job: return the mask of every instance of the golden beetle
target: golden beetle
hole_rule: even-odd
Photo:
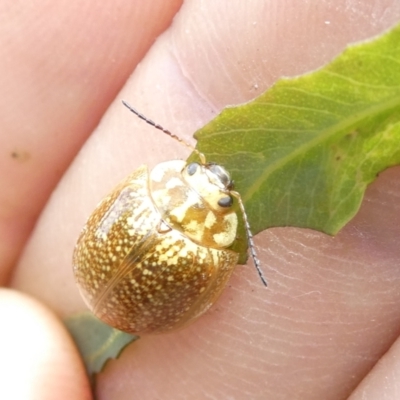
[[[75,277],[85,301],[97,317],[115,328],[132,333],[158,333],[178,328],[188,324],[205,312],[216,300],[224,288],[238,260],[238,253],[228,249],[235,239],[237,230],[237,216],[233,208],[233,197],[237,197],[244,218],[249,246],[256,267],[265,285],[254,250],[251,232],[240,196],[233,188],[233,183],[227,171],[215,163],[206,163],[204,155],[193,149],[199,155],[200,163],[187,164],[179,159],[158,164],[150,173],[147,166],[141,166],[116,187],[98,206],[88,220],[78,240],[74,253],[73,260]],[[129,109],[150,124],[187,145],[182,140],[152,121],[146,118],[124,102]]]

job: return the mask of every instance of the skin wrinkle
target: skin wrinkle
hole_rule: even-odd
[[[191,80],[185,76],[184,70],[180,64],[179,59],[177,56],[177,52],[180,52],[174,50],[174,38],[172,34],[168,34],[170,39],[171,37],[172,45],[164,46],[169,49],[168,53],[174,61],[174,65],[179,74],[179,76],[184,78],[182,81],[184,82],[185,86],[188,90],[185,91],[185,96],[190,98],[191,103],[192,101],[199,103],[199,99],[206,104],[202,104],[202,108],[210,109],[208,120],[213,118],[217,111],[215,108],[207,99],[202,97],[200,93],[197,92],[196,88]],[[186,136],[182,134],[179,136],[194,146],[196,145],[195,141],[192,135],[186,134]],[[204,121],[201,119],[195,126],[193,130],[192,128],[193,124],[189,124],[191,133],[196,131],[198,129],[203,125],[204,125]],[[185,119],[179,118],[179,124],[181,125],[185,123]],[[168,38],[166,36],[162,36],[159,40],[167,41]],[[173,132],[178,133],[178,131],[174,130],[169,126],[168,128]],[[183,129],[182,132],[186,132],[190,129]],[[168,97],[166,100],[167,102],[171,101]],[[183,158],[177,156],[175,158]],[[173,108],[173,105],[168,108]]]
[[[209,60],[211,55],[212,62],[203,62],[207,66],[212,65],[212,69],[218,70],[220,75],[226,78],[230,83],[230,88],[236,88],[240,86],[237,81],[234,81],[232,75],[234,75],[235,79],[241,76],[243,74],[230,74],[226,71],[225,75],[222,71],[227,68],[226,63],[215,65],[221,58],[221,50],[216,50],[216,46],[221,44],[221,35],[219,34],[212,35],[214,25],[207,26],[207,36],[202,40],[207,42],[200,49],[206,48],[209,51],[205,52],[199,51],[199,43],[192,43],[190,40],[191,36],[185,35],[190,39],[186,41],[189,48],[189,54],[195,47],[197,57],[203,60]],[[210,87],[208,86],[206,81],[201,81],[204,89],[197,89],[201,96],[204,96],[204,92],[210,92]],[[200,15],[196,20],[195,16],[191,26],[197,26],[197,19],[199,19],[199,23],[204,23]],[[191,69],[189,68],[184,68],[184,71],[188,71]],[[180,35],[186,34],[186,29],[183,34],[179,31]],[[221,109],[223,106],[219,105],[217,109]],[[191,60],[190,56],[185,58]],[[233,64],[231,62],[230,67],[232,68]],[[221,47],[225,50],[225,45]],[[223,78],[222,81],[226,82]],[[181,58],[184,58],[184,54]],[[182,66],[184,63],[182,60]],[[188,72],[185,74],[188,75]]]
[[[209,37],[215,37],[213,38],[217,40],[210,40],[207,42],[207,46],[208,44],[210,50],[209,53],[212,57],[213,61],[216,60],[218,61],[218,65],[215,66],[214,62],[212,63],[208,63],[209,65],[213,65],[213,68],[217,68],[220,71],[222,71],[221,75],[226,77],[227,78],[229,83],[234,87],[235,83],[230,76],[230,74],[226,71],[229,66],[222,62],[221,64],[220,59],[219,53],[216,49],[216,47],[219,43],[218,36],[217,34],[212,35],[212,33],[216,31],[216,26],[214,25],[208,25],[208,30],[207,28],[208,33],[210,33]],[[206,58],[209,60],[209,57]]]
[[[181,74],[184,79],[192,89],[192,93],[197,97],[206,103],[211,110],[213,115],[217,114],[218,109],[205,94],[199,88],[195,83],[195,82],[187,71],[184,67],[184,63],[179,56],[179,48],[176,44],[175,35],[171,34],[172,41],[171,39],[172,44],[170,53],[176,62],[176,65]]]
[[[291,259],[296,259],[293,261],[297,262],[299,258],[309,263],[313,263],[317,269],[321,269],[323,271],[327,270],[339,276],[349,276],[346,274],[342,273],[334,267],[330,268],[325,266],[322,268],[318,267],[319,263],[318,257],[323,257],[325,256],[324,252],[319,250],[318,247],[308,247],[305,254],[300,251],[296,252],[293,251],[293,246],[295,246],[300,242],[288,239],[287,245],[282,245],[283,250],[281,253],[290,256]],[[342,257],[337,254],[338,253],[334,253],[329,255],[330,260],[336,261],[339,263],[349,263],[348,255]],[[352,265],[356,264],[360,266],[366,264],[361,261],[358,261],[356,257],[353,257],[351,261]],[[287,257],[283,256],[280,260],[287,261]],[[281,227],[276,229],[282,229]],[[326,277],[322,278],[326,280]],[[315,272],[313,270],[313,275]],[[303,245],[300,246],[303,247]]]
[[[211,375],[210,373],[211,378],[206,382],[199,382],[198,385],[199,390],[192,390],[193,396],[197,396],[199,392],[204,392],[205,394],[214,392],[212,391],[214,390],[210,390],[216,383],[219,387],[223,387],[224,384],[225,386],[226,381],[222,379],[221,378],[221,371],[224,371],[223,370],[220,366],[219,368],[220,362],[218,361],[222,361],[217,358],[213,357],[212,361],[214,362],[210,363],[207,364],[218,366],[215,368],[211,368]],[[196,378],[195,381],[197,381]]]
[[[245,376],[241,373],[239,371],[246,367],[247,374],[257,371],[250,371],[247,367],[249,364],[242,358],[242,362],[238,362],[237,364],[233,363],[232,364],[233,367],[238,367],[238,372],[234,374],[236,382],[241,382],[241,388],[240,392],[242,396],[248,391],[254,394],[254,391],[258,386],[256,382],[251,383],[251,378],[245,379]],[[229,388],[235,388],[234,381],[230,379],[225,380],[220,378],[221,374],[220,370],[216,370],[214,376],[216,377],[210,381],[211,386],[215,385],[215,384],[219,386],[222,398]],[[245,385],[245,388],[242,386]]]

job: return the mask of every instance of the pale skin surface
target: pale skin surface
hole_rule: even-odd
[[[93,207],[120,179],[143,163],[152,166],[164,160],[187,157],[188,150],[133,117],[120,103],[122,98],[188,141],[193,132],[215,116],[224,106],[253,99],[282,75],[296,75],[321,66],[341,51],[347,43],[372,36],[400,20],[400,6],[398,0],[360,1],[259,1],[247,2],[226,0],[215,2],[187,1],[179,11],[179,1],[168,1],[136,2],[83,3],[38,1],[23,6],[9,0],[2,3],[0,30],[0,150],[0,276],[3,284],[37,299],[6,290],[0,291],[0,313],[2,320],[0,370],[7,385],[0,385],[0,398],[90,398],[88,384],[77,354],[56,316],[62,317],[85,308],[73,281],[71,259],[75,239]],[[400,273],[399,224],[400,168],[394,168],[383,173],[368,190],[359,215],[334,239],[319,233],[291,228],[272,229],[257,236],[256,242],[269,289],[263,288],[252,266],[237,268],[224,294],[214,308],[191,327],[169,335],[145,337],[125,351],[118,361],[109,363],[97,380],[98,399],[210,399],[347,399],[399,399],[400,345],[396,342],[400,329]],[[151,41],[165,29],[164,33],[153,46]],[[29,232],[39,213],[36,229]],[[82,146],[81,152],[68,168],[70,162]]]

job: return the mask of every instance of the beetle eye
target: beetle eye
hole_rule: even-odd
[[[217,164],[213,163],[209,163],[207,167],[211,172],[215,174],[223,185],[228,189],[231,184],[231,179],[228,173],[224,168]]]
[[[231,196],[227,196],[222,198],[218,201],[218,205],[221,207],[227,208],[232,206],[233,202],[233,198]]]
[[[194,175],[197,170],[197,169],[199,165],[198,163],[192,163],[187,166],[187,171],[190,176]]]

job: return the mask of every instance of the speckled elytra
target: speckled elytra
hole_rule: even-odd
[[[206,162],[205,156],[159,125],[148,119],[124,102],[127,107],[142,119],[193,149],[198,155],[201,162],[188,164],[180,159],[161,163],[149,172],[147,166],[141,166],[116,187],[97,207],[88,220],[78,240],[73,257],[74,271],[77,283],[86,302],[94,314],[109,325],[126,332],[139,334],[164,332],[184,326],[193,321],[206,311],[216,300],[224,288],[238,260],[238,253],[228,249],[236,237],[238,218],[233,206],[233,197],[238,200],[245,224],[250,251],[255,265],[264,284],[266,283],[260,270],[247,217],[239,194],[233,190],[233,183],[227,171],[220,165]]]

